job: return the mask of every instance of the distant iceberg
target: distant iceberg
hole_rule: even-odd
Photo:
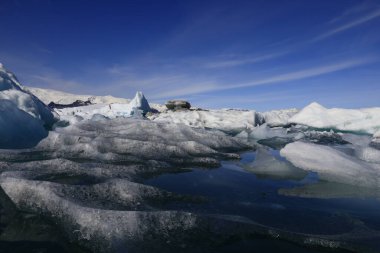
[[[373,134],[380,129],[380,107],[360,109],[344,109],[336,108],[328,109],[319,104],[314,102],[304,108],[298,113],[289,119],[289,123],[305,125],[311,127],[321,129],[334,129],[342,131],[355,132],[369,134]]]

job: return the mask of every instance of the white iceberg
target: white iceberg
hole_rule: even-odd
[[[299,124],[314,128],[323,129],[331,129],[350,132],[355,132],[369,134],[373,134],[380,129],[380,107],[360,109],[344,109],[336,108],[328,109],[314,102],[304,108],[298,113],[289,119],[289,123]]]
[[[0,148],[22,148],[34,146],[42,139],[47,136],[47,132],[46,128],[50,127],[56,120],[55,116],[49,108],[35,96],[23,90],[22,86],[14,75],[0,66]]]

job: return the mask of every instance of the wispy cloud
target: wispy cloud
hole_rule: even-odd
[[[373,6],[368,2],[363,2],[363,3],[351,7],[345,10],[341,13],[341,15],[335,17],[329,21],[328,20],[328,24],[333,24],[338,23],[347,18],[353,15],[357,15],[359,13],[367,12],[372,9],[373,9]]]
[[[232,59],[215,61],[206,63],[203,66],[206,68],[210,68],[210,69],[214,68],[218,68],[233,67],[261,62],[268,60],[274,59],[289,53],[288,51],[285,52],[275,53],[264,55],[256,56],[256,57]]]
[[[323,75],[356,67],[371,63],[375,60],[372,58],[364,58],[360,59],[349,60],[327,65],[314,67],[286,73],[275,76],[270,77],[243,83],[239,83],[226,85],[222,85],[215,82],[210,81],[198,84],[187,83],[186,88],[175,89],[175,87],[171,87],[171,90],[168,90],[157,93],[154,98],[164,98],[180,96],[186,96],[208,92],[225,90],[241,88],[284,83],[285,82],[300,80],[304,79]]]
[[[202,82],[200,83],[192,84],[188,84],[183,88],[181,88],[177,89],[173,87],[173,89],[168,90],[151,95],[152,99],[159,99],[166,98],[177,97],[185,96],[193,94],[197,94],[210,91],[217,90],[221,87],[212,82]]]
[[[332,29],[312,39],[313,42],[319,41],[325,39],[334,35],[345,31],[365,23],[370,21],[376,18],[380,17],[380,9],[376,8],[376,10],[369,13],[354,20]]]
[[[249,87],[283,82],[299,80],[312,77],[318,76],[335,72],[355,67],[367,64],[374,62],[374,58],[364,58],[362,59],[358,59],[345,61],[333,64],[311,68],[301,70],[293,72],[283,74],[272,77],[259,80],[251,82],[241,84],[226,86],[222,88],[229,89],[234,88]]]

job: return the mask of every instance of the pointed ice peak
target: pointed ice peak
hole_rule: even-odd
[[[0,61],[0,69],[3,69],[4,67],[4,66]]]
[[[315,108],[326,109],[325,107],[320,104],[316,102],[312,102],[312,103],[307,106],[307,107],[311,108]]]
[[[151,111],[150,105],[149,104],[147,100],[141,91],[138,91],[133,99],[129,104],[130,104],[132,108],[136,108],[143,111],[143,113],[147,113],[147,112]]]

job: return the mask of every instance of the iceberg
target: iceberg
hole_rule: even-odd
[[[0,149],[11,148],[25,148],[35,146],[39,141],[47,136],[47,128],[50,128],[57,119],[51,110],[41,101],[38,98],[24,90],[22,86],[14,75],[1,66],[0,71]]]
[[[344,109],[336,108],[328,109],[319,104],[314,102],[304,108],[298,113],[291,117],[288,122],[294,124],[299,124],[318,129],[330,129],[348,132],[353,132],[372,135],[373,134],[380,129],[380,107],[360,109]]]

